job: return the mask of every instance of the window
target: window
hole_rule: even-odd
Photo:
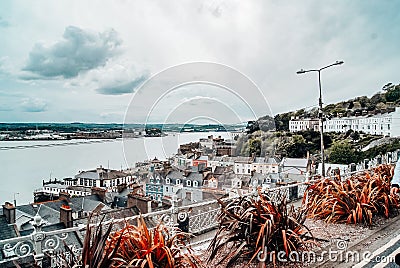
[[[166,184],[170,184],[170,179],[168,178],[166,178]]]
[[[193,187],[198,187],[198,182],[196,181],[193,182]]]
[[[151,177],[150,182],[150,183],[154,183],[153,179]]]
[[[179,179],[176,180],[176,185],[180,185],[181,184],[181,180]]]
[[[188,179],[186,183],[187,185],[188,186],[190,187],[191,185],[191,181],[189,180]]]
[[[209,181],[208,184],[210,188],[216,188],[216,182],[214,181]]]
[[[165,188],[167,193],[169,190],[168,186],[165,186],[167,187]]]

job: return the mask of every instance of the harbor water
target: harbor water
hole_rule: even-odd
[[[14,197],[19,205],[33,202],[33,191],[42,187],[42,180],[61,179],[74,176],[80,171],[94,169],[100,166],[119,170],[134,166],[136,162],[157,158],[163,160],[176,153],[180,144],[197,141],[201,138],[205,138],[209,135],[220,136],[227,139],[232,138],[229,132],[206,132],[173,134],[163,137],[155,137],[109,140],[82,140],[48,141],[0,141],[0,164],[1,168],[0,187],[0,203],[4,205],[4,201],[13,202]]]

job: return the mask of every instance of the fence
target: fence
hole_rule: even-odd
[[[43,267],[43,260],[50,260],[49,267],[59,267],[62,260],[59,259],[60,253],[66,245],[77,254],[81,251],[80,247],[72,243],[68,244],[72,237],[77,236],[77,233],[85,230],[86,226],[82,226],[53,231],[43,231],[44,221],[38,214],[34,219],[33,226],[35,230],[29,235],[13,238],[0,241],[0,248],[2,255],[2,259],[0,255],[0,266],[2,267],[7,263],[25,258],[31,258],[39,267]],[[142,215],[147,222],[152,222],[156,224],[162,221],[166,225],[170,227],[178,227],[185,231],[196,235],[200,235],[218,227],[217,217],[220,210],[219,203],[215,200],[198,203],[180,207],[176,207],[176,200],[173,200],[171,208]],[[264,190],[272,202],[275,201],[282,195],[286,196],[288,201],[293,201],[303,197],[308,184],[314,182],[311,181],[288,185]],[[141,217],[137,215],[132,217],[123,219],[117,219],[101,223],[106,225],[112,223],[118,227],[118,224],[124,224],[128,221],[133,221]],[[251,192],[244,196],[257,196],[257,189],[253,188]],[[211,240],[207,238],[202,241],[197,241],[196,244]],[[225,198],[224,202],[234,198]],[[68,258],[68,252],[63,256]]]

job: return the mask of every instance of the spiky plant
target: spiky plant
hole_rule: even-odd
[[[228,203],[218,200],[221,206],[221,211],[218,217],[219,227],[215,236],[211,242],[208,249],[210,253],[208,259],[208,263],[217,258],[219,252],[224,256],[218,258],[217,265],[226,262],[226,267],[229,267],[242,258],[249,264],[256,259],[259,253],[268,254],[267,256],[274,256],[271,252],[277,252],[284,251],[288,257],[291,252],[307,248],[307,243],[312,240],[312,235],[310,231],[304,224],[306,217],[305,211],[301,209],[295,210],[293,206],[288,207],[285,195],[278,195],[278,201],[274,202],[269,200],[268,196],[259,190],[257,199],[250,197],[239,197]],[[271,260],[275,262],[275,257]],[[270,261],[267,257],[266,261]]]
[[[61,267],[66,268],[78,268],[82,267],[86,268],[106,268],[111,267],[115,263],[114,259],[121,242],[121,239],[114,242],[112,247],[107,243],[113,227],[113,223],[110,223],[104,230],[103,219],[97,226],[90,225],[91,216],[88,221],[81,255],[79,255],[63,242],[67,253],[61,253],[60,257],[62,261]]]
[[[391,212],[395,212],[399,207],[399,196],[390,194],[391,179],[393,175],[393,170],[391,166],[387,165],[381,165],[374,169],[372,173],[368,172],[352,176],[344,181],[336,181],[324,178],[309,186],[303,198],[303,202],[308,208],[308,216],[312,218],[322,219],[327,222],[338,223],[364,223],[371,226],[374,215],[381,215],[388,218]]]
[[[116,250],[115,261],[111,267],[164,267],[168,268],[179,267],[197,267],[201,266],[201,261],[193,254],[191,248],[187,245],[187,241],[188,234],[175,229],[173,234],[169,231],[167,227],[161,223],[152,229],[149,230],[144,220],[141,216],[136,225],[127,224],[122,230],[112,233],[107,243],[108,248]]]

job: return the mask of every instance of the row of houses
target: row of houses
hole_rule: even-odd
[[[303,181],[310,172],[312,167],[311,162],[307,159],[301,159],[285,158],[281,160],[275,157],[248,157],[214,156],[190,154],[185,155],[181,154],[176,155],[161,165],[155,166],[156,160],[149,162],[149,173],[138,179],[139,183],[144,185],[145,194],[153,200],[161,201],[166,198],[170,199],[175,195],[186,204],[192,202],[197,202],[205,200],[212,193],[225,194],[249,192],[254,185],[254,180],[261,181],[255,185],[269,188],[274,187],[278,184]]]
[[[394,111],[380,114],[358,116],[342,117],[336,117],[328,119],[324,123],[324,132],[346,132],[350,130],[362,132],[373,135],[380,135],[392,137],[396,137],[400,136],[400,107],[396,107]],[[319,120],[312,118],[292,118],[289,122],[289,131],[294,132],[308,130],[319,130]]]
[[[122,187],[130,188],[134,184],[136,180],[130,173],[123,171],[108,169],[101,166],[95,169],[84,171],[80,171],[72,178],[64,178],[62,181],[56,180],[45,182],[44,180],[41,188],[34,191],[35,202],[58,198],[59,194],[63,192],[67,193],[73,196],[86,196],[91,194],[91,188],[95,187],[104,189],[110,192],[117,192]]]

